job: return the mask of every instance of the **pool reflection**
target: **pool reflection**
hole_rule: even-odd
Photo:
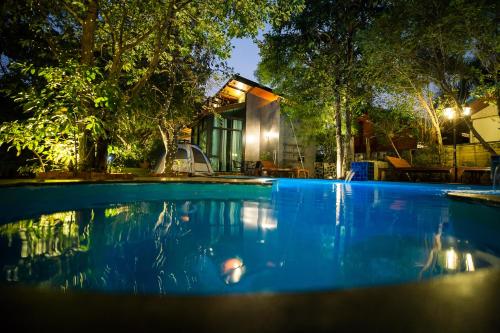
[[[1,263],[4,273],[1,280],[11,283],[17,282],[42,284],[54,287],[94,289],[113,291],[129,291],[150,293],[223,292],[228,286],[237,284],[243,280],[247,270],[242,258],[251,251],[250,263],[257,267],[254,252],[266,252],[259,249],[267,246],[266,241],[278,226],[268,202],[248,201],[191,201],[145,202],[76,211],[60,212],[28,220],[19,221],[0,226],[0,238],[3,256]]]
[[[471,217],[462,213],[463,206],[451,202],[439,195],[400,188],[324,182],[308,186],[286,181],[275,185],[268,200],[221,199],[150,201],[100,206],[45,215],[0,226],[1,281],[8,284],[23,283],[66,289],[89,289],[115,292],[201,294],[264,291],[285,291],[329,289],[411,281],[498,265],[496,252],[477,245],[477,239],[468,239],[469,232],[461,232]],[[480,221],[487,216],[477,212],[474,219]]]

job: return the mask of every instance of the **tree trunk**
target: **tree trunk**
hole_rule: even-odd
[[[177,151],[176,132],[173,127],[169,125],[165,119],[161,119],[159,124],[159,128],[165,150],[164,170],[163,173],[171,172]]]
[[[94,59],[93,50],[94,50],[95,34],[97,26],[98,8],[97,0],[88,0],[86,12],[82,24],[81,51],[81,64],[89,66],[93,64]],[[95,147],[94,140],[91,132],[82,128],[81,131],[81,136],[79,140],[79,154],[80,170],[87,171],[93,167],[95,163]],[[86,103],[82,102],[86,108],[93,108]]]
[[[345,123],[346,131],[345,130],[344,147],[343,172],[346,173],[346,171],[350,169],[351,162],[354,154],[352,146],[352,117],[350,103],[350,83],[352,79],[352,74],[354,55],[354,47],[353,43],[354,31],[354,27],[351,22],[348,26],[346,37],[346,54],[346,64],[345,83],[343,87],[344,97]]]
[[[353,159],[353,152],[351,148],[352,132],[352,116],[350,108],[349,99],[348,95],[349,93],[346,88],[346,93],[344,105],[345,115],[345,126],[346,128],[344,140],[344,146],[343,167],[343,171],[345,172],[350,169],[350,163]]]
[[[417,92],[416,91],[417,98],[421,106],[425,109],[428,114],[435,132],[438,145],[440,150],[442,149],[443,144],[441,131],[438,118],[436,113],[433,107],[431,107],[427,101],[422,95],[421,93]]]
[[[342,122],[340,93],[337,89],[335,92],[335,104],[334,108],[335,122],[336,149],[337,150],[336,163],[336,178],[339,179],[343,178],[344,173],[343,170],[343,165],[344,153],[342,135]]]
[[[81,52],[81,63],[84,65],[92,65],[94,58],[93,54],[95,38],[95,34],[97,26],[98,10],[98,5],[97,0],[87,0],[87,8],[85,17],[82,24]]]
[[[80,165],[78,169],[82,171],[90,171],[95,163],[95,146],[94,141],[91,134],[89,130],[82,129],[81,131],[82,133],[79,139],[79,163]]]
[[[399,158],[401,158],[401,156],[392,139],[391,135],[387,134],[386,135],[394,150],[398,157]]]
[[[94,162],[94,169],[97,171],[102,172],[106,172],[107,170],[108,152],[109,143],[110,143],[108,138],[101,136],[97,138],[96,147],[96,156]]]

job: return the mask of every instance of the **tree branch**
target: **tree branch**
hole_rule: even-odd
[[[75,18],[80,24],[81,25],[83,25],[83,19],[70,7],[71,6],[67,4],[66,1],[62,1],[63,6],[69,14]]]
[[[154,25],[143,34],[134,41],[130,43],[125,44],[122,49],[123,51],[124,52],[128,50],[132,49],[147,38],[148,36],[152,34],[155,29],[156,25],[155,27]]]
[[[166,42],[170,37],[171,28],[173,26],[172,22],[174,18],[176,12],[175,1],[171,1],[168,8],[167,15],[162,23],[159,27],[157,33],[155,45],[153,52],[153,57],[149,63],[148,67],[145,73],[136,83],[130,90],[128,97],[130,99],[134,97],[140,90],[143,86],[149,79],[154,72],[159,63],[161,52]],[[161,39],[164,34],[166,39],[166,40]]]

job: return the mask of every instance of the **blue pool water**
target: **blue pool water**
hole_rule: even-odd
[[[272,186],[205,184],[106,184],[0,188],[0,283],[4,285],[26,285],[67,290],[78,289],[109,292],[169,294],[211,294],[327,290],[415,281],[491,267],[500,267],[500,208],[452,200],[445,198],[446,191],[469,188],[448,186],[371,182],[344,183],[331,181],[297,180],[279,180]]]

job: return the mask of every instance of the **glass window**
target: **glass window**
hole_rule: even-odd
[[[225,128],[227,127],[227,119],[220,117],[214,117],[214,127],[218,127]]]
[[[201,163],[205,164],[206,162],[205,158],[204,157],[202,152],[197,149],[193,147],[192,149],[194,158],[194,162],[197,163]]]
[[[188,157],[187,151],[186,150],[182,148],[178,148],[177,153],[176,151],[175,159],[187,159]]]
[[[220,170],[218,171],[228,171],[227,164],[227,151],[228,147],[227,146],[227,142],[228,130],[222,130],[221,137],[221,149],[219,157],[220,157]]]
[[[200,131],[199,136],[198,146],[203,150],[201,151],[206,151],[207,147],[207,131],[204,129]]]
[[[220,129],[213,129],[212,132],[211,152],[211,156],[217,156],[219,155],[220,147]]]
[[[241,170],[242,158],[242,132],[238,131],[232,131],[231,142],[231,153],[232,167],[233,171],[239,171]]]
[[[243,121],[241,120],[234,119],[232,122],[232,128],[234,129],[241,130],[243,129],[242,124],[243,126]]]
[[[213,170],[216,171],[220,171],[219,169],[219,165],[220,161],[218,157],[214,156],[213,156],[210,158],[210,162]]]

